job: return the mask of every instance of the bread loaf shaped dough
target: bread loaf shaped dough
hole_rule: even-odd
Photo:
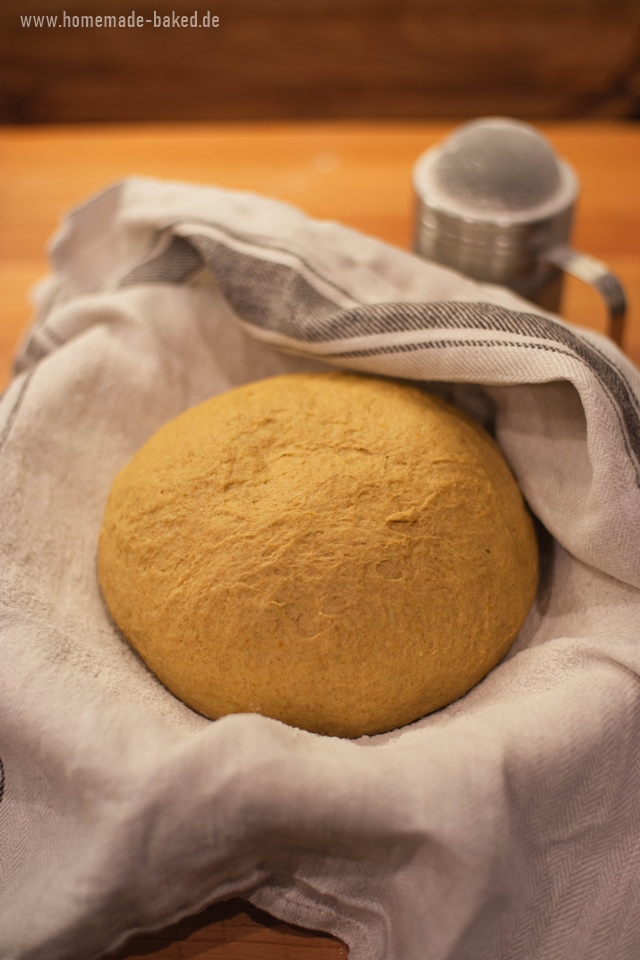
[[[459,698],[482,679],[505,655],[527,616],[537,585],[537,548],[533,525],[514,477],[493,439],[468,417],[418,387],[379,378],[344,373],[283,375],[233,389],[189,410],[161,428],[117,476],[109,498],[99,542],[98,563],[102,589],[115,622],[152,671],[175,696],[210,719],[243,711],[262,714],[310,731],[352,738],[400,727]]]

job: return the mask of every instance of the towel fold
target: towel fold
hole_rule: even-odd
[[[137,933],[162,927],[214,901],[240,895],[287,921],[332,933],[348,943],[351,960],[635,960],[640,954],[640,695],[640,374],[608,339],[565,323],[496,287],[482,285],[333,223],[316,221],[274,200],[209,188],[133,179],[114,186],[68,215],[52,247],[53,274],[37,291],[38,310],[0,405],[0,957],[7,960],[91,960]],[[494,433],[539,524],[542,572],[538,594],[526,624],[505,660],[462,700],[403,729],[355,741],[316,736],[257,715],[233,715],[211,722],[189,710],[162,687],[119,635],[103,604],[96,576],[96,545],[106,498],[115,474],[160,425],[192,404],[250,379],[330,366],[419,380],[473,416]]]

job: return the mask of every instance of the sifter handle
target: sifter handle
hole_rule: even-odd
[[[620,282],[604,263],[591,256],[575,250],[567,245],[558,245],[542,253],[541,259],[558,267],[566,273],[575,277],[591,286],[599,292],[605,302],[609,318],[607,333],[620,348],[622,343],[627,305],[624,290]]]

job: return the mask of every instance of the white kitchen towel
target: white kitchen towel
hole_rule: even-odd
[[[37,290],[38,311],[0,406],[0,960],[92,960],[138,931],[159,928],[216,900],[241,895],[285,920],[334,933],[349,945],[351,960],[638,960],[640,945],[640,374],[607,339],[564,323],[497,288],[485,287],[333,223],[319,222],[273,200],[210,188],[133,179],[114,186],[69,215],[52,247],[53,275]],[[538,521],[543,576],[531,614],[506,659],[457,703],[391,734],[351,741],[313,735],[257,715],[233,715],[211,723],[188,709],[161,686],[118,634],[102,602],[95,569],[97,535],[113,475],[161,424],[196,402],[247,380],[330,365],[425,382],[481,421],[496,436]]]

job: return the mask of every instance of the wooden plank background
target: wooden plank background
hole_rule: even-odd
[[[2,0],[0,7],[0,123],[357,118],[458,118],[500,113],[530,119],[607,117],[636,118],[640,116],[640,3],[636,0]],[[133,11],[144,16],[209,12],[220,17],[219,28],[75,28],[21,26],[22,15],[81,16],[103,14],[129,15]]]

